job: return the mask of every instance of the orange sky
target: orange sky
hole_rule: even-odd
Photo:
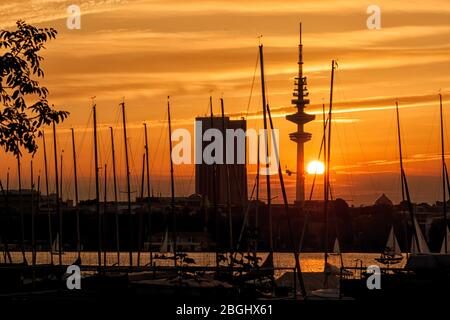
[[[215,113],[219,112],[218,98],[224,95],[226,112],[236,117],[248,114],[248,126],[256,128],[263,126],[260,115],[261,101],[258,71],[252,94],[251,88],[257,54],[258,35],[263,34],[268,98],[275,118],[275,126],[280,129],[282,166],[295,169],[295,145],[287,138],[295,126],[284,119],[284,115],[293,112],[290,102],[297,65],[298,23],[303,22],[304,66],[309,85],[311,105],[306,111],[317,114],[317,121],[308,124],[305,129],[313,134],[313,140],[306,145],[305,162],[316,159],[321,137],[320,111],[322,101],[328,102],[331,59],[337,59],[339,64],[335,82],[336,120],[333,124],[332,175],[333,196],[342,197],[355,205],[371,203],[383,192],[397,202],[400,196],[394,103],[397,98],[400,102],[406,172],[409,178],[413,201],[433,202],[440,199],[439,127],[438,92],[440,88],[444,96],[444,107],[449,107],[450,51],[450,4],[446,1],[306,1],[302,0],[282,1],[96,0],[92,1],[38,0],[11,0],[0,2],[0,29],[11,29],[18,18],[42,26],[53,26],[59,31],[57,39],[48,44],[45,54],[45,84],[50,90],[50,101],[60,108],[70,111],[72,116],[60,127],[58,150],[64,149],[64,197],[73,197],[70,127],[76,128],[80,180],[82,185],[81,198],[94,197],[92,146],[92,133],[90,129],[91,97],[96,96],[100,129],[100,162],[107,163],[110,176],[111,161],[108,126],[116,127],[115,133],[121,191],[125,191],[119,104],[125,96],[132,157],[133,190],[138,190],[143,140],[142,122],[147,122],[149,126],[153,184],[155,192],[167,193],[168,154],[165,100],[167,95],[172,96],[174,127],[193,128],[193,117],[207,113],[209,94],[215,98]],[[176,166],[177,195],[191,194],[194,186],[192,166]],[[81,8],[81,30],[67,30],[66,25],[66,7],[77,3]],[[372,3],[381,7],[382,30],[368,30],[366,26],[367,8]],[[6,168],[10,167],[11,176],[15,177],[16,163],[2,152],[2,181],[6,178]],[[23,164],[25,186],[29,180],[29,157],[24,157]],[[294,176],[286,177],[289,196],[294,197]],[[42,153],[36,154],[35,169],[42,171]],[[48,152],[53,147],[48,135]],[[311,177],[307,177],[307,191],[310,187]],[[445,120],[450,119],[450,112],[446,111]]]

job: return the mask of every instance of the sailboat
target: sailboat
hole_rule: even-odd
[[[333,251],[329,253],[329,256],[337,256],[340,258],[340,262],[341,266],[339,267],[330,263],[327,261],[324,267],[324,271],[326,274],[343,275],[350,275],[354,274],[351,271],[344,269],[343,257],[341,252],[338,238],[336,236],[333,247]]]
[[[448,254],[448,250],[450,243],[449,238],[450,234],[448,226],[447,217],[447,198],[446,200],[447,191],[450,195],[450,185],[449,181],[447,168],[445,160],[444,134],[443,106],[442,99],[442,94],[439,94],[440,106],[440,123],[441,145],[442,171],[442,180],[443,202],[443,219],[445,231],[443,242],[441,248],[440,253],[445,255]]]
[[[411,242],[411,248],[410,252],[413,254],[421,253],[422,254],[430,254],[430,251],[424,236],[417,221],[416,217],[414,217],[414,226],[417,237],[417,241],[414,241],[414,236]]]
[[[448,236],[444,237],[441,247],[440,254],[447,254],[446,249],[445,241],[447,240],[447,248],[449,248],[450,246],[450,231],[448,227],[447,227],[446,231],[447,235]]]
[[[327,261],[324,266],[324,271],[325,273],[334,274],[339,274],[340,271],[338,267],[332,264]],[[330,256],[341,256],[339,241],[337,237],[336,236],[333,247],[333,251],[328,254]]]
[[[166,229],[165,237],[164,238],[162,243],[160,247],[160,253],[167,253],[169,251],[168,236],[168,230]]]
[[[168,253],[173,253],[173,242],[171,241],[169,241],[169,235],[168,228],[166,228],[166,231],[163,239],[161,243],[159,253],[161,254],[156,254],[154,258],[157,259],[169,259],[169,257],[165,255]]]
[[[411,201],[407,180],[403,164],[398,102],[396,103],[397,125],[398,142],[400,158],[400,165],[402,196],[403,203],[407,205],[407,207],[412,225],[411,253],[408,257],[405,266],[396,270],[396,272],[381,271],[383,275],[383,282],[384,290],[382,295],[383,299],[395,299],[401,297],[404,299],[412,298],[429,299],[441,299],[448,296],[448,290],[450,283],[450,276],[449,272],[450,260],[450,254],[431,254],[415,215],[414,207]],[[341,282],[341,288],[345,293],[354,297],[359,297],[367,299],[375,299],[382,296],[375,293],[376,290],[368,291],[362,294],[359,289],[367,284],[369,274],[363,272],[363,276],[359,279],[344,279]],[[446,181],[447,175],[445,163],[446,162],[442,161],[443,175],[444,221],[446,225]],[[394,234],[391,232],[388,244],[393,254],[397,251],[396,247]],[[448,238],[448,229],[445,238]],[[444,251],[446,243],[444,239]]]
[[[339,255],[341,254],[340,249],[339,241],[338,238],[335,238],[335,241],[333,247],[333,253],[331,253],[335,255]]]
[[[325,160],[324,191],[324,199],[325,237],[324,244],[325,242],[324,265],[324,288],[312,291],[311,294],[315,297],[321,299],[340,299],[341,297],[339,288],[329,288],[328,278],[334,274],[337,269],[328,262],[328,258],[330,254],[328,251],[328,205],[330,190],[329,170],[330,166],[331,126],[333,94],[334,70],[335,72],[336,64],[333,59],[331,69],[331,78],[330,101],[328,120],[328,149],[325,148]],[[340,251],[338,241],[336,238],[334,245],[334,250]]]
[[[166,229],[165,237],[164,238],[162,243],[160,247],[160,253],[163,254],[171,252],[173,253],[173,242],[171,241],[169,241],[169,236],[168,229]]]
[[[274,265],[274,261],[273,252],[269,252],[268,256],[266,258],[261,265],[260,269],[266,269],[272,272],[273,275]]]
[[[58,255],[59,253],[59,246],[58,248],[59,242],[59,233],[57,233],[55,238],[52,244],[51,251],[53,255]],[[64,252],[62,248],[61,249],[61,253],[64,254]]]
[[[394,227],[392,226],[390,230],[390,231],[386,245],[384,250],[381,254],[380,258],[374,259],[377,261],[381,263],[389,266],[390,265],[399,263],[403,260],[403,256],[402,256],[400,247],[394,231]]]

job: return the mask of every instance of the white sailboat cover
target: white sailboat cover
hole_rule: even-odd
[[[444,237],[441,248],[440,252],[441,254],[445,254],[450,252],[450,231],[448,227],[447,226],[447,231],[446,229],[447,234],[446,238]],[[447,251],[446,253],[445,246],[445,241],[447,238]]]
[[[395,235],[394,228],[393,226],[392,226],[389,234],[385,250],[385,254],[392,255],[397,255],[401,254],[401,250],[397,239]]]
[[[52,245],[52,252],[55,253],[59,252],[59,233],[57,233]]]
[[[160,253],[168,253],[169,251],[169,242],[168,237],[169,239],[168,229],[166,229],[166,232],[162,243],[160,249]],[[173,247],[171,246],[170,246],[171,248]]]
[[[338,238],[336,238],[334,244],[333,249],[333,253],[336,254],[340,254],[341,252],[340,253],[340,248]]]
[[[417,241],[414,239],[414,235],[412,238],[411,249],[411,253],[430,253],[430,251],[427,244],[423,234],[418,223],[416,218],[414,216],[414,226],[417,236]],[[415,242],[418,242],[419,247],[417,249],[417,243]]]

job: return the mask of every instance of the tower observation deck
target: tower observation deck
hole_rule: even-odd
[[[298,75],[295,79],[295,86],[291,103],[297,108],[297,112],[286,116],[286,119],[296,124],[297,124],[297,131],[289,134],[290,139],[297,144],[296,192],[296,202],[301,202],[305,200],[305,181],[304,148],[304,143],[312,139],[312,134],[304,131],[304,125],[309,122],[315,119],[315,116],[304,112],[305,107],[309,104],[307,85],[307,80],[305,76],[303,76],[302,37],[302,27],[300,22],[300,40],[298,48],[299,53],[298,62]]]

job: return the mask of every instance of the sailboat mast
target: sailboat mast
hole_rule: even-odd
[[[133,264],[132,258],[133,243],[132,230],[133,225],[133,221],[131,213],[131,195],[130,174],[128,154],[128,146],[127,135],[126,124],[125,103],[123,102],[121,103],[122,109],[122,115],[124,135],[125,158],[126,167],[127,189],[127,209],[129,217],[130,236],[129,249],[129,262],[130,268]]]
[[[256,182],[256,198],[255,217],[255,228],[257,232],[259,220],[259,202],[260,182],[260,135],[258,132],[257,141],[257,163]]]
[[[58,249],[58,254],[59,264],[62,265],[62,239],[63,233],[62,235],[63,227],[62,214],[60,208],[60,192],[59,187],[58,166],[57,151],[56,128],[56,123],[57,122],[53,121],[53,142],[54,148],[55,176],[56,198],[56,213],[58,217],[59,225]]]
[[[147,195],[149,203],[150,203],[150,198],[151,196],[150,191],[151,193],[150,186],[150,179],[149,160],[149,153],[148,142],[147,125],[148,124],[144,123],[144,131],[145,147],[145,151],[146,171],[146,179],[147,191]]]
[[[278,146],[276,145],[276,141],[274,131],[272,119],[270,112],[270,108],[267,103],[267,111],[271,129],[272,135],[272,143],[275,143],[274,147],[278,170],[279,179],[281,187],[285,211],[287,219],[288,225],[289,236],[291,243],[292,248],[295,261],[295,267],[297,271],[297,278],[299,282],[301,291],[304,298],[306,299],[306,290],[300,264],[300,260],[299,253],[296,249],[294,240],[291,219],[290,221],[289,206],[282,171],[280,160],[278,152]]]
[[[106,193],[107,187],[107,165],[105,162],[104,167],[104,212],[106,212],[107,196],[107,191]]]
[[[115,210],[115,225],[116,239],[117,261],[118,266],[120,266],[120,252],[119,231],[119,220],[117,204],[118,204],[117,182],[116,173],[116,168],[115,149],[114,138],[113,129],[114,128],[110,127],[111,145],[112,151],[113,177],[114,192]]]
[[[447,168],[446,164],[444,164],[444,168],[446,179],[447,189],[450,196],[450,182]]]
[[[38,171],[37,182],[37,200],[37,208],[40,208],[41,194],[41,170]]]
[[[3,244],[3,251],[4,261],[6,262],[7,258],[10,264],[11,263],[12,263],[11,255],[9,250],[8,243],[7,239],[4,236],[0,238]],[[2,194],[4,198],[5,204],[7,209],[9,209],[7,192],[4,191],[3,185],[0,178],[0,187]]]
[[[72,145],[73,162],[74,182],[75,195],[76,217],[76,221],[77,243],[77,248],[78,258],[80,258],[81,254],[81,243],[80,222],[80,216],[78,204],[79,200],[78,189],[77,166],[75,139],[74,129],[72,128],[71,127]]]
[[[218,257],[218,236],[219,232],[218,219],[217,196],[216,179],[217,172],[216,169],[216,164],[214,161],[212,164],[212,180],[213,202],[213,207],[215,223],[215,227],[216,247],[216,265],[217,267],[219,262]],[[213,110],[212,97],[211,95],[209,100],[210,112],[210,128],[213,129],[214,127],[214,119]]]
[[[74,168],[74,178],[75,196],[75,205],[78,206],[78,200],[79,202],[78,193],[78,188],[77,169],[77,163],[76,154],[75,139],[74,130],[75,129],[71,128],[72,142],[73,164]]]
[[[409,190],[403,165],[402,147],[401,140],[400,122],[399,115],[399,109],[398,102],[396,102],[397,129],[398,137],[400,165],[401,173],[402,191],[406,196],[406,198],[412,224],[413,236],[413,242],[414,240],[418,249],[420,248],[419,241],[415,224],[415,219],[414,212],[411,201],[410,197]]]
[[[325,166],[326,166],[327,160],[327,151],[326,153],[327,147],[327,127],[328,119],[325,117],[327,116],[326,114],[325,103],[323,103],[322,106],[323,127],[323,141],[322,139],[323,147],[323,161]],[[325,173],[323,177],[324,179],[324,200],[327,189],[326,188],[326,175]],[[320,151],[319,153],[319,158],[320,156]],[[325,170],[327,169],[325,168],[324,168]]]
[[[168,119],[169,141],[169,148],[170,168],[171,190],[171,213],[173,224],[173,243],[174,261],[175,267],[177,264],[177,256],[176,229],[175,204],[175,194],[174,177],[174,173],[172,155],[172,132],[171,127],[170,104],[170,98],[168,95],[167,100]]]
[[[63,159],[64,149],[62,149],[60,156],[60,197],[63,202]]]
[[[44,163],[45,183],[46,187],[47,207],[48,222],[49,242],[50,263],[53,264],[52,244],[53,240],[52,231],[52,221],[50,209],[50,202],[49,187],[48,170],[47,153],[46,151],[45,134],[43,130],[42,133],[43,146],[44,156]],[[8,175],[9,177],[9,173],[8,171]]]
[[[94,148],[95,170],[95,185],[96,199],[95,197],[96,212],[98,219],[98,266],[101,267],[102,237],[102,219],[100,211],[100,202],[99,171],[98,154],[97,131],[96,103],[94,103],[92,108],[93,112],[94,139]]]
[[[403,160],[402,151],[401,134],[400,130],[400,126],[398,102],[396,102],[396,107],[397,127],[398,140],[399,152],[400,167],[401,179],[401,187],[402,197],[402,201],[405,201],[405,195],[404,176]]]
[[[258,233],[259,225],[259,203],[260,171],[260,135],[258,132],[257,141],[257,159],[255,185],[252,192],[250,199],[253,197],[253,192],[256,188],[255,214],[254,227],[254,245],[252,249],[253,251],[253,256],[255,257],[257,256],[258,244],[258,237],[259,231]],[[250,205],[247,207],[250,208]],[[239,239],[238,246],[240,241]]]
[[[323,157],[324,165],[323,186],[324,212],[324,230],[325,228],[324,237],[324,255],[325,267],[328,259],[327,248],[328,250],[328,231],[327,229],[328,221],[327,217],[328,205],[327,201],[328,197],[328,191],[327,170],[328,172],[327,165],[327,123],[328,119],[326,119],[326,115],[325,104],[323,104],[323,117],[324,121],[323,128],[323,147],[324,153]]]
[[[232,253],[233,249],[233,222],[231,208],[231,193],[230,184],[229,167],[227,162],[224,158],[225,163],[226,175],[227,200],[227,207],[229,222],[229,240],[230,250]],[[223,154],[225,159],[226,151],[226,132],[225,119],[224,106],[224,102],[223,98],[220,99],[221,105],[222,128],[222,133],[224,137],[225,137]]]
[[[118,198],[117,186],[116,171],[116,167],[115,150],[114,137],[113,128],[111,127],[109,127],[110,131],[111,142],[112,154],[113,173],[113,177],[114,193],[114,200],[117,204]]]
[[[271,200],[271,186],[270,182],[269,161],[269,150],[268,135],[267,116],[266,93],[265,82],[264,65],[263,50],[263,46],[261,43],[259,46],[260,69],[260,73],[262,90],[263,116],[264,128],[264,134],[265,156],[266,175],[267,195],[267,203],[269,222],[269,241],[270,253],[273,253],[273,230],[272,223]]]
[[[34,266],[36,263],[36,254],[35,223],[34,200],[34,179],[33,164],[33,160],[31,160],[30,163],[30,179],[31,199],[31,231],[32,251],[32,265]]]
[[[107,201],[107,165],[105,162],[104,167],[104,185],[103,214],[102,225],[103,229],[102,240],[105,245],[105,249],[103,251],[103,263],[105,267],[107,264],[107,257],[105,236],[106,230],[106,221]]]
[[[331,133],[332,111],[333,98],[334,80],[334,76],[336,65],[335,60],[332,60],[331,75],[330,93],[330,97],[328,117],[328,125],[327,127],[328,131],[328,135],[326,147],[324,150],[326,155],[325,175],[324,196],[324,209],[325,231],[324,255],[325,261],[325,267],[328,259],[328,231],[328,204],[329,200],[330,168],[331,143]]]
[[[20,206],[19,205],[20,214],[21,234],[20,244],[22,253],[23,261],[24,262],[26,262],[25,249],[24,245],[25,239],[25,232],[24,219],[23,206],[22,193],[21,172],[21,166],[20,155],[17,156],[18,178],[18,186]]]
[[[152,242],[151,237],[152,223],[151,202],[150,178],[150,174],[149,155],[148,140],[147,125],[145,122],[144,124],[145,152],[146,168],[146,172],[147,194],[148,214],[148,218],[149,226],[148,224],[149,231],[148,229],[149,239],[149,247],[150,265],[154,264],[153,263],[152,252]]]
[[[138,249],[137,256],[138,254],[137,261],[137,265],[139,268],[140,264],[141,249],[143,226],[143,214],[142,210],[140,210],[138,219]],[[145,167],[145,153],[143,153],[142,160],[141,184],[141,200],[143,200],[144,196],[144,187]]]
[[[145,185],[144,187],[145,173],[145,152],[142,157],[142,164],[141,177],[141,181],[140,188],[141,186],[140,192],[140,196],[142,200],[144,197],[144,191]]]
[[[446,186],[445,153],[444,138],[444,134],[443,111],[442,96],[443,95],[439,94],[440,106],[440,124],[441,142],[441,146],[442,168],[442,179],[443,201],[443,209],[444,231],[445,234],[444,239],[444,247],[445,253],[448,253],[448,242],[447,227],[448,229],[447,222],[447,208],[446,191],[447,193]]]

